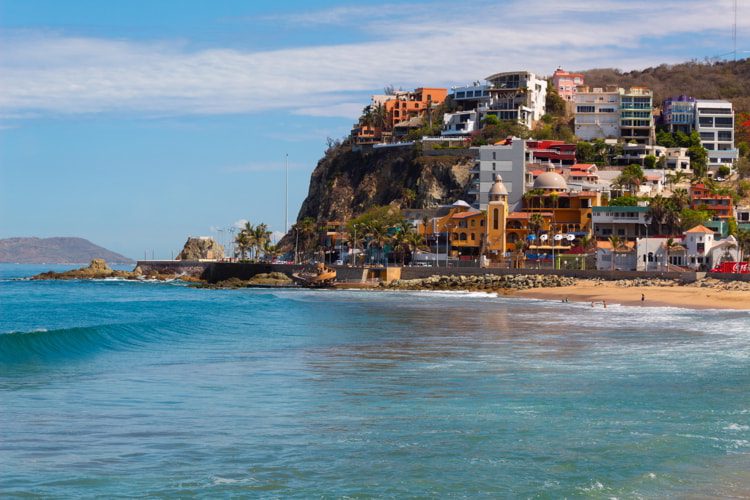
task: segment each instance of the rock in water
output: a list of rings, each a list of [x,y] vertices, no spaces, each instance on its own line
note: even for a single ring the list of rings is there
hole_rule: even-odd
[[[177,257],[177,260],[217,260],[223,258],[224,254],[224,248],[211,237],[189,237],[180,253]]]

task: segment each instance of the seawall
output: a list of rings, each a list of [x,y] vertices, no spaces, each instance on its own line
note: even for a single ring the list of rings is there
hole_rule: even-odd
[[[437,275],[458,276],[472,276],[492,274],[497,275],[556,275],[584,279],[620,280],[625,279],[673,279],[685,282],[693,282],[704,277],[706,273],[688,272],[667,272],[572,270],[530,269],[477,268],[455,267],[402,267],[401,272],[401,279],[419,279]],[[213,283],[231,278],[237,278],[246,280],[260,273],[280,272],[288,275],[306,268],[302,265],[286,264],[215,262],[204,261],[139,261],[137,265],[145,272],[173,273],[193,276]],[[348,282],[363,282],[373,273],[367,273],[372,268],[340,266],[330,266],[337,270],[338,280]],[[711,274],[710,277],[727,280],[750,280],[750,275],[721,275]]]

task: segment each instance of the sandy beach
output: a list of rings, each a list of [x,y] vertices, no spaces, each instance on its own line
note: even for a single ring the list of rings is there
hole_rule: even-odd
[[[576,285],[554,288],[537,288],[509,292],[509,296],[544,299],[561,301],[565,299],[578,302],[595,302],[595,307],[602,307],[602,301],[612,304],[619,304],[633,306],[666,306],[699,309],[717,309],[750,310],[750,290],[727,290],[711,287],[702,287],[686,285],[676,286],[619,286],[614,282],[605,282],[589,280],[580,280]],[[641,300],[643,295],[646,300]]]

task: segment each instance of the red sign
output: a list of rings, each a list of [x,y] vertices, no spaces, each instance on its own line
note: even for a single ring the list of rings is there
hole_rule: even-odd
[[[718,273],[726,273],[745,274],[750,273],[750,269],[748,269],[748,262],[739,262],[725,261],[720,264],[716,267],[711,270],[711,272]]]

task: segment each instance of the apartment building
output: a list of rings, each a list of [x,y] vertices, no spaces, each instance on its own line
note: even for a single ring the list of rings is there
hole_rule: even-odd
[[[683,95],[666,99],[663,101],[661,117],[663,124],[667,126],[669,131],[673,133],[680,131],[684,133],[689,134],[694,129],[695,119],[695,98]]]
[[[655,126],[652,112],[653,106],[653,94],[651,90],[643,87],[632,87],[626,91],[621,89],[619,110],[620,114],[620,138],[626,143],[635,143],[649,145],[655,144]]]
[[[547,81],[538,77],[533,73],[524,71],[498,73],[485,78],[489,83],[489,100],[486,113],[495,115],[501,120],[516,121],[532,129],[536,123],[546,112],[546,101]]]
[[[708,161],[709,167],[717,167],[723,165],[732,166],[740,156],[734,144],[734,113],[731,102],[720,100],[695,100],[695,129],[699,133],[703,147],[708,151]]]
[[[573,102],[578,87],[584,85],[584,75],[581,73],[571,73],[566,71],[559,67],[552,75],[552,80],[553,86],[561,97],[568,102]]]
[[[596,139],[620,138],[620,93],[621,89],[616,86],[596,87],[580,86],[574,96],[575,133],[580,139],[588,141]]]
[[[526,156],[527,152],[525,143],[522,139],[512,138],[504,144],[477,147],[477,159],[474,167],[471,172],[472,178],[469,194],[474,196],[474,206],[482,210],[486,210],[489,199],[488,194],[494,182],[496,174],[500,174],[508,194],[508,204],[511,211],[516,210],[520,205],[525,189]]]

